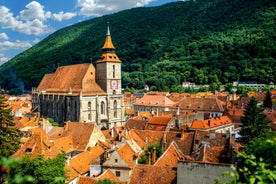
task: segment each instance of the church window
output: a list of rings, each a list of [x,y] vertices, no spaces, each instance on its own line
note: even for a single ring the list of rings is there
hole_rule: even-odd
[[[89,100],[88,104],[88,108],[90,111],[91,107],[91,102]]]
[[[114,118],[117,118],[117,101],[115,99],[114,104]]]
[[[101,114],[103,114],[104,116],[105,112],[105,103],[103,102],[101,102]]]
[[[113,78],[115,78],[115,65],[113,65]]]
[[[91,113],[89,113],[88,116],[88,120],[91,120]]]

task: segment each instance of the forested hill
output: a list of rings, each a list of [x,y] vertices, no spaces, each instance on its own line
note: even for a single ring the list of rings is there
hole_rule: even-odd
[[[26,51],[18,55],[7,63],[0,67],[0,86],[6,89],[20,87],[21,80],[27,89],[37,86],[45,73],[52,73],[60,66],[88,62],[95,63],[100,54],[105,38],[107,21],[109,21],[112,38],[118,55],[122,61],[122,67],[123,87],[132,87],[140,89],[147,83],[153,90],[163,90],[174,89],[184,81],[190,81],[199,84],[215,84],[232,82],[234,80],[244,80],[257,81],[263,83],[275,82],[276,74],[276,0],[197,0],[193,1],[171,3],[157,7],[136,8],[96,18],[67,27],[56,32]]]

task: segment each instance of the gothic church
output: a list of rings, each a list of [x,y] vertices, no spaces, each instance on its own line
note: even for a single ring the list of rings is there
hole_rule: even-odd
[[[45,74],[37,88],[33,88],[32,92],[33,108],[38,110],[41,117],[51,117],[57,122],[62,125],[65,121],[84,122],[91,122],[96,123],[99,128],[105,129],[109,129],[115,126],[121,126],[125,123],[124,112],[124,102],[121,90],[121,62],[115,52],[115,48],[112,41],[108,25],[105,42],[102,48],[102,52],[100,57],[96,63],[96,68],[90,63],[79,64],[59,67],[53,74]]]

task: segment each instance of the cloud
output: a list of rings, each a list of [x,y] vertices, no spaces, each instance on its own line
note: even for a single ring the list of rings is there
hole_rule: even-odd
[[[57,14],[54,13],[52,16],[54,20],[61,22],[63,20],[67,20],[72,18],[76,16],[76,13],[71,13],[69,12],[65,13],[62,11]]]
[[[35,19],[43,21],[51,17],[51,12],[45,12],[44,10],[44,6],[42,6],[39,2],[35,1],[33,1],[26,5],[26,7],[27,9],[20,11],[20,18],[23,20],[35,20]]]
[[[3,50],[13,49],[18,50],[24,50],[30,48],[32,46],[29,42],[25,41],[16,40],[15,42],[6,41],[0,42],[0,49]]]
[[[0,53],[0,66],[9,60],[11,59],[4,56],[4,55]]]
[[[78,0],[78,4],[77,5],[80,9],[79,13],[80,15],[91,16],[100,16],[106,14],[108,14],[135,7],[139,7],[144,6],[155,0]]]
[[[27,15],[24,15],[24,21],[23,19],[22,21],[20,16],[14,17],[13,15],[8,8],[4,6],[0,6],[0,23],[2,26],[2,28],[8,28],[13,30],[14,31],[20,32],[29,35],[39,35],[50,32],[50,31],[47,25],[44,24],[42,20],[39,20],[43,17],[38,16],[38,18],[34,17],[34,19],[30,20],[25,20],[27,17]],[[29,19],[31,19],[30,16]]]
[[[0,33],[0,39],[7,40],[8,40],[8,35],[7,37],[6,33]]]

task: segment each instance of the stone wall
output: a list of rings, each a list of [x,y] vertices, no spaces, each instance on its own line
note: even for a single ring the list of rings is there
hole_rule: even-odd
[[[214,184],[215,179],[217,179],[222,182],[225,181],[229,180],[231,178],[223,178],[222,175],[225,172],[231,172],[231,165],[227,164],[214,164],[210,163],[192,162],[178,162],[177,173],[177,184],[193,184],[198,183],[210,184]]]

